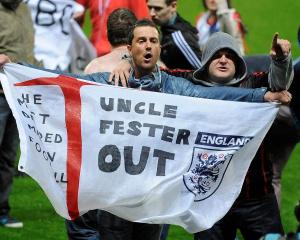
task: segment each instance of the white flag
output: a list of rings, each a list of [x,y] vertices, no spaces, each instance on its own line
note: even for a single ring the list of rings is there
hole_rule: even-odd
[[[17,121],[21,142],[21,157],[18,168],[34,178],[44,190],[58,214],[68,219],[76,217],[92,209],[103,209],[127,220],[148,223],[166,223],[180,225],[190,232],[196,232],[209,228],[226,214],[239,194],[247,170],[261,142],[271,125],[277,111],[276,105],[268,103],[247,103],[193,98],[103,85],[54,74],[13,64],[7,64],[4,69],[8,80],[2,75],[1,80],[7,99]]]

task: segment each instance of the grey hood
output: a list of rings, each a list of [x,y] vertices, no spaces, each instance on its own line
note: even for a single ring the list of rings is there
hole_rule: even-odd
[[[239,47],[235,39],[230,35],[226,33],[222,32],[217,32],[212,35],[204,46],[202,54],[202,67],[197,70],[193,73],[193,80],[207,86],[213,86],[218,85],[218,83],[208,82],[206,75],[206,70],[208,69],[208,65],[211,59],[218,50],[225,49],[229,49],[235,53],[237,57],[237,63],[235,60],[236,72],[235,76],[229,83],[223,83],[219,85],[233,85],[243,80],[247,74],[247,67],[239,49]]]

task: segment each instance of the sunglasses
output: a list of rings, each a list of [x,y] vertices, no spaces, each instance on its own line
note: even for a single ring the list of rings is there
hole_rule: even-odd
[[[233,61],[237,59],[237,55],[234,53],[230,51],[219,51],[217,52],[213,55],[212,60],[218,59],[223,57],[224,56],[229,59]]]

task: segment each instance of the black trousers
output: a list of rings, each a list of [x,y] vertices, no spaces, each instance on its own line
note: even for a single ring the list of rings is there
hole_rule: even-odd
[[[19,146],[19,138],[18,131],[15,120],[7,102],[3,94],[0,94],[0,216],[4,216],[9,215],[10,207],[9,202],[9,198],[13,182],[13,178],[15,171],[15,164],[18,146]]]
[[[271,194],[261,198],[244,201],[237,204],[233,207],[230,210],[225,216],[225,217],[216,223],[212,228],[195,234],[194,236],[194,240],[234,240],[236,236],[237,229],[239,229],[245,240],[258,240],[264,235],[268,233],[278,233],[283,234],[283,229],[281,221],[280,216],[279,210],[275,194]]]
[[[66,220],[67,233],[69,240],[159,240],[161,229],[161,225],[153,224],[148,224],[132,222],[125,220],[107,212],[100,210],[93,210],[88,212],[82,216],[73,221]]]

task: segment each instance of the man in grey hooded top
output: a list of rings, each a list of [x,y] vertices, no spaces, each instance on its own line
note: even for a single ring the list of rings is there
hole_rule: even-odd
[[[251,164],[244,182],[242,190],[238,198],[228,213],[210,229],[199,233],[196,233],[194,239],[218,240],[221,239],[228,240],[235,239],[237,229],[240,229],[244,239],[255,240],[268,233],[283,233],[279,210],[272,185],[272,166],[270,160],[270,156],[272,139],[267,135]],[[290,52],[290,44],[287,40],[279,39],[276,33],[274,37],[271,52],[271,64],[269,73],[258,73],[247,76],[247,69],[246,64],[240,53],[237,43],[231,36],[225,33],[219,32],[213,35],[208,42],[203,50],[202,61],[203,66],[193,73],[193,81],[205,86],[230,86],[254,88],[257,87],[266,87],[271,90],[279,90],[288,89],[293,79],[293,73],[292,60]],[[211,78],[211,71],[215,77]],[[228,77],[224,81],[226,73]]]
[[[237,43],[233,37],[223,32],[218,32],[213,34],[209,41],[204,47],[202,55],[202,67],[194,72],[193,77],[194,81],[206,86],[214,86],[218,85],[225,86],[238,86],[238,84],[242,83],[244,87],[254,87],[252,78],[258,75],[251,75],[247,77],[247,67],[238,47]],[[271,54],[272,60],[267,80],[269,81],[262,86],[267,87],[274,91],[288,89],[293,79],[293,68],[292,59],[290,51],[291,46],[288,40],[278,39],[278,34],[275,34],[272,45]],[[222,82],[215,81],[209,77],[208,71],[209,65],[216,56],[217,53],[222,50],[226,50],[234,58],[235,68],[235,76],[227,82],[222,81]]]

